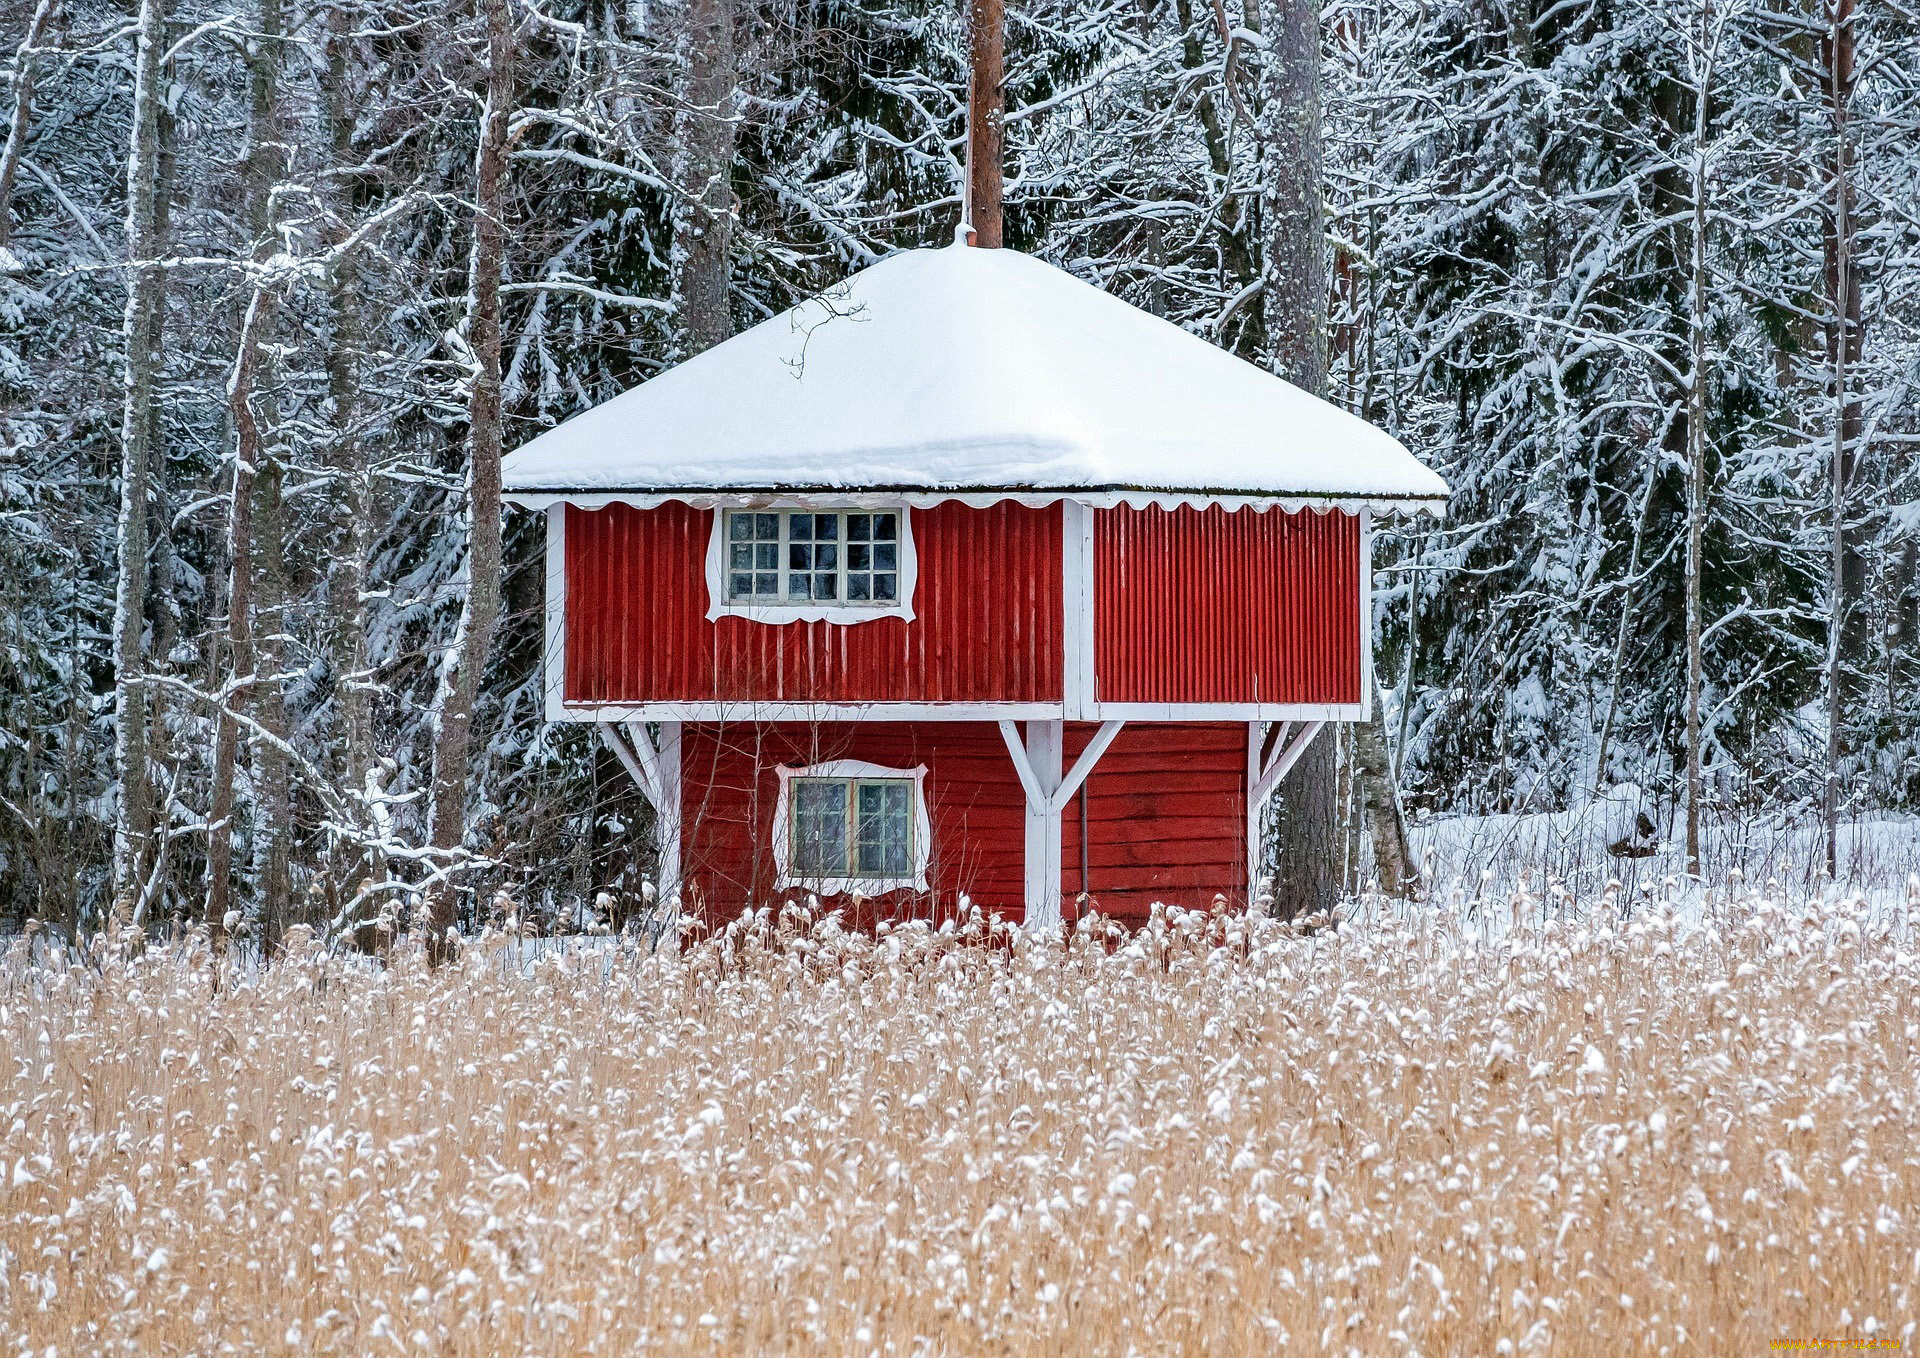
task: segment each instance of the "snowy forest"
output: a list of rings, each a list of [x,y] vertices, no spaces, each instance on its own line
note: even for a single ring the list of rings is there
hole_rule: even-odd
[[[137,921],[337,921],[364,899],[361,885],[450,880],[484,903],[498,889],[555,912],[638,890],[648,869],[639,792],[588,728],[542,723],[540,523],[536,514],[469,515],[469,496],[498,495],[497,453],[901,248],[949,242],[962,205],[969,61],[964,6],[919,0],[4,0],[0,151],[0,922],[97,927],[118,906]],[[1282,373],[1291,353],[1324,353],[1326,394],[1390,431],[1452,484],[1449,516],[1379,529],[1375,627],[1390,771],[1411,815],[1543,811],[1632,785],[1658,830],[1757,807],[1813,821],[1920,808],[1920,11],[1898,0],[1030,0],[1008,7],[1005,240]],[[1325,212],[1325,333],[1279,333],[1299,280],[1275,255],[1304,146],[1319,158]],[[1302,95],[1287,53],[1319,44],[1320,85]],[[494,481],[469,476],[475,446],[492,449]]]

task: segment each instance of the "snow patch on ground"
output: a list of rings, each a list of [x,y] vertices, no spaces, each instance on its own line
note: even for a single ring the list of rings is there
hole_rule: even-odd
[[[1911,880],[1920,874],[1920,815],[1889,813],[1842,822],[1838,839],[1839,875],[1830,879],[1825,871],[1824,836],[1818,821],[1779,811],[1716,819],[1703,826],[1701,880],[1688,879],[1682,822],[1660,827],[1647,841],[1654,852],[1643,858],[1613,856],[1608,846],[1632,836],[1643,802],[1637,789],[1626,788],[1609,797],[1564,810],[1536,813],[1438,817],[1410,827],[1414,852],[1427,868],[1430,901],[1455,903],[1473,913],[1477,906],[1499,903],[1503,910],[1518,891],[1549,901],[1562,891],[1567,910],[1584,915],[1617,883],[1616,901],[1626,910],[1637,900],[1657,898],[1696,910],[1751,888],[1771,889],[1789,897],[1858,896],[1876,905],[1905,900]]]

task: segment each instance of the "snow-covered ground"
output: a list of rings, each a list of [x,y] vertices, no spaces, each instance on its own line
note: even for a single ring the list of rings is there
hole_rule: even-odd
[[[1596,905],[1617,881],[1619,900],[1629,902],[1650,894],[1695,907],[1774,882],[1785,896],[1844,893],[1880,903],[1904,900],[1911,877],[1920,873],[1920,817],[1894,814],[1843,822],[1839,836],[1839,873],[1833,880],[1826,875],[1823,832],[1817,820],[1777,812],[1709,821],[1703,826],[1701,882],[1688,881],[1681,825],[1677,821],[1652,837],[1655,852],[1643,858],[1615,857],[1607,847],[1631,835],[1642,802],[1632,789],[1569,810],[1528,814],[1436,817],[1411,827],[1414,850],[1426,866],[1433,901],[1460,904],[1470,912],[1484,902],[1508,903],[1519,889],[1548,900],[1558,885],[1569,908],[1581,914]]]

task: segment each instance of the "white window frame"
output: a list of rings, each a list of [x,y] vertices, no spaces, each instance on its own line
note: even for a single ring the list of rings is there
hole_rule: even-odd
[[[888,618],[914,620],[913,601],[917,584],[917,562],[911,510],[905,504],[877,506],[826,502],[817,503],[785,502],[775,504],[724,506],[712,509],[706,568],[709,603],[706,618],[739,617],[773,625],[812,620],[848,625]],[[726,517],[732,513],[893,513],[898,523],[897,598],[886,602],[854,601],[761,602],[731,599],[728,589]]]
[[[909,769],[893,768],[856,760],[834,760],[803,767],[778,766],[779,787],[773,818],[772,848],[776,869],[776,890],[805,889],[821,896],[858,894],[872,896],[898,890],[927,891],[931,850],[931,830],[925,794],[926,765]],[[791,785],[797,779],[878,780],[913,781],[913,838],[910,876],[824,878],[796,875],[792,869]]]

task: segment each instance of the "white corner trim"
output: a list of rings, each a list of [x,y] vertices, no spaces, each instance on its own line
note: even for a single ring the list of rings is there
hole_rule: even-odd
[[[1376,689],[1373,666],[1373,639],[1375,620],[1373,589],[1373,530],[1371,509],[1362,508],[1359,516],[1360,670],[1360,721],[1371,721]]]
[[[705,617],[710,621],[723,617],[738,617],[769,625],[823,621],[839,625],[850,625],[887,618],[914,621],[914,600],[917,587],[917,557],[911,508],[897,501],[885,506],[898,514],[900,526],[898,545],[898,599],[888,603],[870,604],[850,603],[766,604],[733,602],[728,596],[726,585],[725,506],[708,509],[710,529],[705,568],[709,605]],[[796,500],[752,507],[773,512],[866,509],[870,506],[846,501]]]
[[[857,894],[871,896],[897,890],[927,891],[931,850],[931,829],[925,793],[926,765],[909,769],[893,768],[858,760],[840,759],[802,767],[777,766],[779,785],[773,817],[771,844],[776,870],[776,890],[803,889],[822,896]],[[795,778],[911,779],[914,784],[914,838],[911,876],[895,878],[800,878],[791,871],[790,786]]]
[[[1066,720],[1083,720],[1092,717],[1097,703],[1097,682],[1095,674],[1095,593],[1094,510],[1087,504],[1073,500],[1062,501],[1063,688]]]
[[[566,519],[569,509],[565,503],[552,503],[546,509],[546,544],[544,618],[544,648],[542,678],[545,717],[549,723],[567,720],[565,684],[566,665],[565,624],[567,602],[566,559]]]

